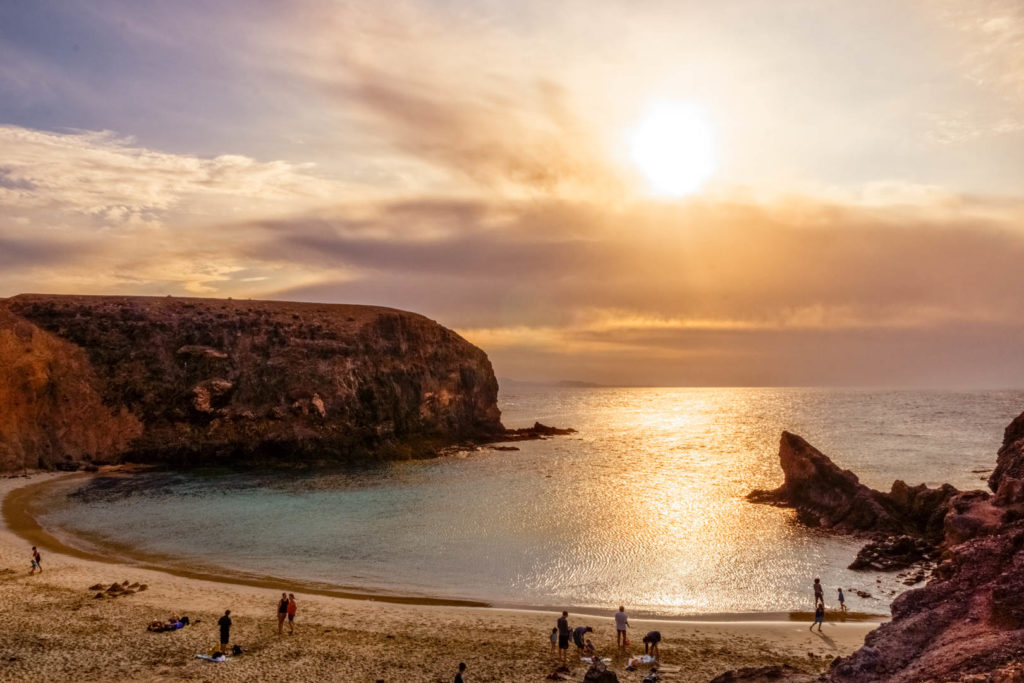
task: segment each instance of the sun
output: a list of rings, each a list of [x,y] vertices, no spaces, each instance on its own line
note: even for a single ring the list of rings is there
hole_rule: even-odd
[[[642,120],[632,133],[630,147],[632,160],[647,178],[654,193],[677,197],[688,195],[698,191],[717,169],[717,160],[714,131],[701,110],[690,104],[676,103],[658,105]]]

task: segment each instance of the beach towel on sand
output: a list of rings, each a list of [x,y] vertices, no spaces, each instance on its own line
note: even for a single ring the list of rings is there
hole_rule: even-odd
[[[214,657],[210,655],[202,654],[196,654],[195,657],[204,660],[216,663],[227,661],[231,661],[232,658],[221,655],[220,657]]]

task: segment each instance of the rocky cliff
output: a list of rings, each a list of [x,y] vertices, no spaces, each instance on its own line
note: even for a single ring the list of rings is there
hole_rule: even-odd
[[[821,679],[841,683],[880,681],[907,683],[919,681],[963,681],[1005,683],[1024,681],[1024,553],[1024,497],[1021,492],[1024,469],[1024,413],[1008,426],[989,485],[995,496],[983,491],[953,492],[952,488],[924,489],[910,498],[894,483],[892,497],[919,501],[908,510],[914,523],[908,528],[920,538],[934,537],[935,520],[941,520],[942,533],[933,545],[941,559],[926,586],[902,594],[892,604],[892,620],[869,634],[862,648],[847,658],[836,659]],[[880,493],[856,490],[851,498],[849,477],[843,477],[834,499],[840,508],[833,512],[826,503],[819,511],[827,517],[849,518],[845,511],[851,499],[869,500],[866,508],[873,511]],[[805,673],[756,671],[741,680],[804,681]],[[804,485],[820,488],[836,478],[833,471],[823,478],[803,480]],[[907,506],[895,505],[897,519],[908,512]],[[827,491],[815,493],[816,505],[828,498]],[[796,489],[788,471],[784,490]],[[883,515],[881,531],[888,531],[892,525]],[[794,500],[790,497],[778,496],[774,502]],[[807,463],[790,471],[807,471]],[[761,493],[754,496],[770,499],[772,494]],[[803,493],[788,494],[801,501]],[[865,529],[875,531],[870,523]]]
[[[347,460],[369,457],[419,457],[456,443],[492,439],[504,433],[496,403],[498,386],[486,354],[446,328],[422,316],[392,309],[366,306],[176,298],[22,295],[0,301],[0,469],[125,460],[185,464],[220,462]]]

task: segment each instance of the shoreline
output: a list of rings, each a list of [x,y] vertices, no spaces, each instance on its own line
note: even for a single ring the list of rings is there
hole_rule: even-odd
[[[39,681],[72,678],[83,680],[188,680],[221,681],[278,680],[336,680],[399,683],[434,682],[451,678],[458,661],[466,661],[473,681],[531,682],[543,679],[558,665],[546,642],[557,613],[492,607],[411,604],[313,594],[288,586],[300,598],[295,637],[277,635],[274,608],[281,589],[179,576],[162,569],[140,568],[111,558],[86,558],[42,547],[44,572],[28,575],[29,542],[8,526],[6,513],[0,522],[0,600],[19,607],[16,626],[0,632],[0,680]],[[790,665],[812,673],[824,671],[835,656],[846,656],[859,647],[877,622],[826,623],[822,634],[808,632],[808,623],[730,619],[723,621],[645,619],[631,614],[633,655],[645,630],[661,630],[663,637],[660,667],[663,681],[707,681],[723,671],[749,666]],[[571,612],[570,623],[594,625],[594,642],[624,683],[640,683],[648,668],[625,672],[625,658],[614,651],[614,629],[610,612],[597,616]],[[211,653],[217,642],[216,620],[227,609],[232,609],[232,640],[247,651],[226,664],[210,664],[194,658],[196,653]],[[1,505],[10,510],[23,499],[11,493],[69,475],[38,475],[0,480]],[[147,590],[122,597],[97,599],[89,586],[124,581],[147,584]],[[201,623],[170,633],[147,633],[146,623],[184,613]],[[571,679],[580,680],[586,667],[570,652]]]
[[[343,599],[413,605],[485,608],[548,614],[566,609],[575,614],[598,617],[608,613],[609,609],[574,605],[526,605],[470,598],[446,598],[375,591],[367,588],[330,585],[299,579],[290,579],[269,575],[258,575],[218,566],[189,569],[175,562],[174,558],[152,553],[143,553],[133,546],[106,541],[94,552],[61,540],[41,526],[36,519],[38,497],[53,487],[76,480],[114,474],[130,476],[135,470],[116,467],[108,470],[92,473],[41,473],[46,479],[9,490],[0,503],[0,516],[5,527],[28,542],[42,549],[82,559],[162,572],[183,578],[272,590],[299,590],[303,593]],[[738,623],[807,622],[813,618],[813,611],[749,612],[720,612],[674,615],[635,610],[635,618],[656,623]],[[869,623],[880,624],[889,619],[887,615],[859,612],[848,612],[842,616],[841,623]],[[25,478],[23,474],[7,478]]]

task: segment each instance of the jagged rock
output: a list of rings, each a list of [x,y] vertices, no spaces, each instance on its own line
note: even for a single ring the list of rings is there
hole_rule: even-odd
[[[1014,480],[1024,480],[1024,412],[1005,427],[1003,443],[997,454],[997,464],[988,480],[989,488],[999,496],[1000,487],[1009,485],[1016,486]],[[1022,502],[1021,497],[1015,497],[1002,504]],[[1004,494],[1004,498],[1010,497]]]
[[[510,441],[533,440],[540,439],[551,436],[566,435],[576,433],[576,430],[571,428],[560,428],[548,426],[537,422],[531,427],[505,430],[503,436],[499,441]]]
[[[91,586],[90,586],[88,590],[93,591],[100,591],[104,590],[104,588],[102,584],[95,584]]]
[[[894,571],[901,570],[932,558],[935,552],[935,547],[920,537],[905,535],[899,535],[871,542],[862,547],[854,560],[848,568],[854,570]]]
[[[201,413],[212,413],[216,404],[223,404],[234,386],[232,382],[221,379],[207,379],[192,388],[192,408]]]
[[[910,487],[901,481],[895,482],[889,495],[862,485],[853,472],[839,468],[827,457],[798,435],[783,431],[780,444],[779,457],[785,479],[783,485],[772,491],[756,490],[747,495],[748,500],[796,508],[799,520],[810,526],[817,526],[844,532],[865,532],[892,535],[904,534],[929,537],[940,541],[946,504],[957,492],[955,488],[945,485],[938,489],[930,489],[924,486]]]

